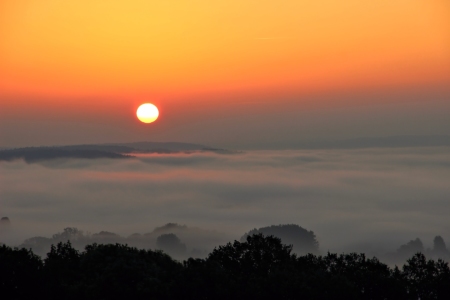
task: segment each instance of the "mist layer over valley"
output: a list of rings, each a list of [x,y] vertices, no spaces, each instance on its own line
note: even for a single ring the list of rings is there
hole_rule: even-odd
[[[450,199],[450,147],[410,147],[406,148],[383,148],[316,150],[248,151],[241,153],[225,154],[213,152],[144,153],[125,160],[104,158],[88,159],[61,158],[28,163],[23,160],[0,161],[1,188],[0,193],[1,217],[7,216],[12,224],[2,230],[0,242],[10,245],[20,245],[27,239],[39,236],[48,238],[68,227],[77,229],[88,235],[104,232],[106,242],[122,242],[134,235],[135,239],[150,234],[153,244],[142,245],[156,247],[157,236],[171,233],[171,230],[156,231],[168,223],[180,224],[173,233],[186,248],[186,253],[201,256],[220,244],[239,239],[252,229],[281,224],[296,224],[315,233],[321,252],[365,252],[371,255],[384,255],[419,237],[426,248],[432,248],[434,236],[440,235],[448,243],[450,228],[449,211],[447,203]],[[118,234],[116,238],[108,233]]]

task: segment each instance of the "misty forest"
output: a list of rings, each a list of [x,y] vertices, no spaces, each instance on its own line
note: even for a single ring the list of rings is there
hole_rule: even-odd
[[[450,293],[450,269],[446,260],[450,259],[450,254],[442,237],[436,235],[432,249],[425,249],[419,238],[402,245],[394,252],[388,254],[385,259],[400,262],[400,266],[385,264],[375,257],[370,258],[361,253],[321,253],[315,233],[293,224],[271,226],[250,230],[238,240],[214,247],[208,254],[204,249],[188,248],[176,234],[183,236],[195,243],[194,236],[205,241],[211,238],[211,232],[173,223],[169,223],[145,234],[136,233],[126,237],[107,231],[91,234],[72,228],[67,228],[49,238],[35,237],[27,239],[18,247],[12,248],[5,245],[0,247],[0,263],[2,270],[0,277],[2,295],[7,295],[9,299],[25,299],[39,295],[48,299],[272,299],[446,299]],[[2,217],[2,230],[9,230],[10,218]]]
[[[144,250],[122,244],[89,244],[81,251],[75,249],[69,241],[51,246],[44,260],[26,248],[11,248],[4,245],[0,247],[0,263],[2,267],[0,278],[2,295],[10,299],[26,299],[38,296],[47,299],[444,299],[450,295],[450,270],[448,264],[441,259],[431,260],[421,253],[416,253],[400,268],[391,268],[374,258],[368,258],[363,254],[350,253],[340,255],[329,253],[322,256],[313,254],[297,255],[292,253],[293,246],[283,244],[280,238],[257,233],[245,236],[243,240],[216,247],[205,259],[192,258],[179,262],[162,251]],[[173,251],[183,251],[182,246],[174,235],[162,235],[157,239],[161,246],[171,246]],[[306,246],[314,248],[318,245],[313,242]],[[73,229],[67,229],[67,233],[74,233]],[[266,228],[270,232],[275,228]]]
[[[449,250],[446,245],[447,231],[435,231],[448,223],[446,213],[440,210],[443,196],[448,194],[448,166],[450,161],[445,145],[432,144],[425,147],[391,144],[401,138],[370,141],[371,148],[366,148],[367,140],[348,141],[335,148],[323,149],[310,148],[292,151],[233,151],[186,143],[139,143],[16,148],[0,150],[3,179],[3,206],[14,214],[0,217],[0,291],[10,299],[26,299],[39,295],[48,299],[388,299],[448,299],[450,292]],[[146,231],[150,224],[165,224]],[[168,218],[180,221],[166,224]],[[434,180],[424,182],[423,175]],[[427,206],[422,205],[422,199],[427,199]],[[22,182],[34,183],[25,187]],[[383,143],[391,143],[388,150]]]

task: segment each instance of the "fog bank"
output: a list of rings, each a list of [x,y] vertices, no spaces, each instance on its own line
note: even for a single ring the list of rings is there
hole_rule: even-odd
[[[31,164],[20,161],[0,162],[0,217],[9,217],[11,223],[7,231],[2,231],[0,242],[16,245],[33,236],[50,236],[66,227],[75,227],[86,232],[110,231],[126,236],[136,233],[150,232],[156,227],[172,222],[214,231],[226,239],[237,239],[253,228],[279,224],[297,224],[315,233],[320,244],[320,251],[370,251],[374,254],[389,251],[419,236],[428,248],[436,235],[441,235],[446,241],[450,240],[449,200],[450,196],[450,148],[446,147],[418,148],[339,150],[251,151],[240,154],[224,155],[213,153],[170,154],[148,154],[125,160],[101,159],[96,160],[76,159],[60,159]]]

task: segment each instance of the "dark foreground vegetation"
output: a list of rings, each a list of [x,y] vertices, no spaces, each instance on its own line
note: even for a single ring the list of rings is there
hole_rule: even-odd
[[[0,246],[0,294],[3,299],[29,299],[33,298],[60,299],[450,299],[450,272],[448,264],[441,260],[427,260],[423,254],[417,253],[400,269],[396,267],[392,269],[375,258],[367,258],[362,254],[328,254],[324,256],[309,255],[297,256],[291,253],[292,247],[282,244],[279,238],[259,234],[247,236],[245,241],[231,243],[214,249],[206,259],[189,259],[181,263],[160,251],[143,250],[119,244],[90,244],[81,252],[73,248],[70,242],[53,245],[44,260],[30,250]]]

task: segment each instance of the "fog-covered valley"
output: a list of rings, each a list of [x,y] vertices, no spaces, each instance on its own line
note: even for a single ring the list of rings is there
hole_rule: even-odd
[[[157,238],[163,234],[173,233],[187,248],[180,257],[191,255],[201,257],[217,246],[241,237],[252,229],[281,224],[296,224],[309,231],[313,231],[319,244],[318,252],[361,252],[382,257],[399,251],[401,247],[419,238],[421,243],[412,243],[410,249],[433,250],[436,235],[448,242],[450,229],[448,202],[450,194],[450,152],[448,147],[404,147],[392,148],[262,151],[233,152],[225,154],[212,151],[198,151],[171,153],[133,153],[135,157],[124,160],[102,158],[96,159],[59,158],[28,163],[21,159],[0,162],[1,189],[0,193],[1,217],[8,217],[11,225],[2,227],[0,242],[15,246],[24,245],[27,238],[42,237],[52,241],[53,235],[64,233],[64,228],[76,228],[92,241],[121,242],[144,247],[157,248]],[[180,225],[169,230],[165,227],[169,222]]]

